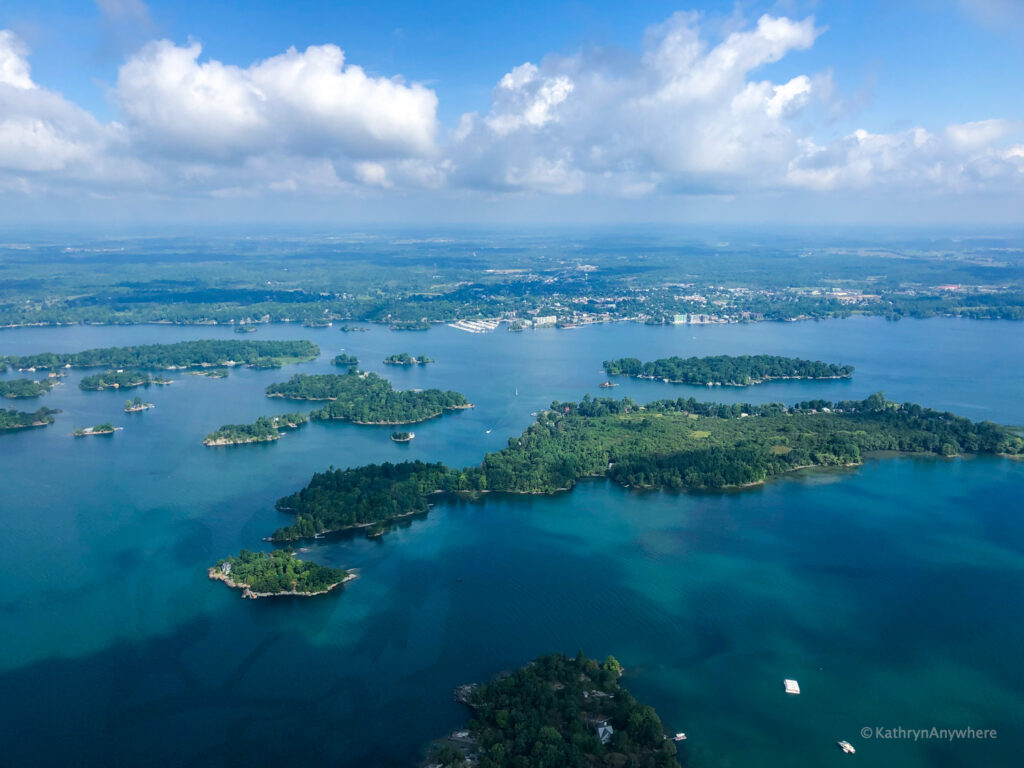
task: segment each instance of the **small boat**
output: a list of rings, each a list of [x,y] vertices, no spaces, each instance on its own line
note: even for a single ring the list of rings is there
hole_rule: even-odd
[[[850,754],[854,754],[856,751],[854,747],[846,740],[838,741],[837,744],[841,750],[845,753]]]
[[[800,688],[797,680],[787,679],[784,682],[785,691],[787,694],[800,695]]]
[[[493,431],[491,429],[487,429],[486,431],[485,429],[485,434],[489,434]]]
[[[686,740],[687,738],[686,734],[682,732],[677,732],[673,738],[673,741],[680,742]]]

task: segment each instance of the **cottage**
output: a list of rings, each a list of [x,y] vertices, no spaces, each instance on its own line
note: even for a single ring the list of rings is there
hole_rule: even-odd
[[[602,744],[607,744],[610,740],[614,732],[613,728],[607,721],[603,721],[597,725],[596,730],[598,736]]]

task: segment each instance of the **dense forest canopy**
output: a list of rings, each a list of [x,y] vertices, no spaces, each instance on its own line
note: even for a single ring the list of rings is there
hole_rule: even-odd
[[[50,391],[56,383],[55,379],[34,380],[26,378],[9,380],[0,380],[0,396],[12,399],[29,398],[38,397]]]
[[[703,385],[713,384],[743,386],[755,384],[774,379],[830,379],[851,377],[854,366],[833,364],[796,358],[769,355],[739,356],[719,355],[715,356],[680,358],[676,356],[643,363],[638,358],[627,358],[605,361],[603,365],[608,374],[666,380],[670,382]]]
[[[302,400],[330,400],[328,405],[311,413],[309,418],[323,420],[340,420],[365,424],[402,424],[419,422],[439,416],[447,411],[471,407],[467,399],[460,393],[435,389],[416,391],[395,390],[389,381],[373,373],[358,373],[353,371],[345,374],[315,375],[297,374],[287,381],[271,385],[265,390],[268,396]]]
[[[312,342],[304,340],[288,341],[256,340],[198,340],[172,343],[89,349],[76,353],[47,353],[25,356],[10,356],[5,359],[12,367],[21,368],[108,367],[117,369],[138,368],[164,369],[197,367],[207,365],[223,365],[229,362],[254,366],[272,361],[278,364],[311,360],[319,354],[319,347]]]
[[[54,423],[54,414],[60,413],[60,409],[52,409],[43,407],[34,412],[24,412],[13,409],[0,409],[0,430],[9,430],[48,425]]]
[[[148,387],[152,384],[169,384],[170,380],[159,376],[154,378],[150,374],[137,371],[119,371],[111,370],[103,373],[86,376],[79,381],[79,388],[88,391],[102,391],[108,389],[126,389],[144,386]]]
[[[924,452],[947,456],[963,453],[1024,454],[1024,439],[1009,429],[990,422],[977,422],[912,404],[892,404],[880,392],[860,401],[810,401],[787,407],[779,402],[761,405],[701,403],[693,399],[662,400],[641,407],[629,399],[586,398],[578,403],[553,403],[520,437],[510,439],[506,449],[487,454],[480,466],[457,469],[422,462],[388,463],[316,473],[305,489],[279,500],[277,508],[296,514],[296,522],[275,532],[274,539],[289,540],[427,510],[430,492],[479,492],[548,493],[568,489],[585,477],[607,477],[623,485],[648,488],[711,489],[757,483],[800,467],[859,464],[866,451]]]
[[[458,748],[447,746],[436,749],[431,759],[446,768],[462,768],[471,764],[484,768],[659,768],[679,768],[674,742],[667,740],[663,725],[654,709],[639,702],[619,684],[621,666],[611,655],[602,664],[580,653],[574,659],[561,654],[542,656],[511,674],[472,689],[463,699],[474,712],[468,728],[471,741]],[[598,734],[598,726],[610,726],[610,734],[605,744]]]
[[[307,416],[301,412],[297,412],[267,417],[259,417],[253,424],[234,424],[224,425],[208,435],[203,442],[207,445],[231,445],[278,440],[281,436],[280,429],[295,429],[308,422]]]
[[[272,594],[285,592],[314,593],[326,591],[344,581],[348,574],[345,570],[337,569],[298,559],[290,551],[276,550],[269,553],[242,550],[238,556],[225,558],[217,563],[216,569],[224,573],[223,565],[228,564],[227,574],[236,587],[243,588],[248,587],[253,593]]]

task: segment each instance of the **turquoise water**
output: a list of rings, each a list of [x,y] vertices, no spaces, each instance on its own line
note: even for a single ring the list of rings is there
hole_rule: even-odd
[[[777,383],[740,391],[625,380],[611,394],[643,400],[682,395],[729,401],[860,397],[874,391],[979,418],[1024,425],[1022,326],[1006,322],[860,320],[672,329],[622,324],[569,330],[473,335],[441,327],[425,333],[266,327],[254,338],[311,338],[324,349],[319,361],[276,371],[234,371],[226,381],[177,374],[174,385],[144,392],[158,408],[142,414],[121,414],[125,393],[78,391],[79,371],[39,402],[65,410],[53,427],[0,436],[4,483],[0,506],[0,687],[7,705],[0,723],[0,763],[24,765],[409,765],[425,742],[466,719],[450,690],[553,650],[617,656],[627,668],[626,685],[657,708],[670,731],[686,730],[692,764],[712,766],[826,766],[857,758],[873,766],[1018,765],[1024,682],[1017,655],[1024,642],[1024,523],[1020,518],[1024,463],[1000,459],[878,459],[854,470],[802,473],[756,489],[712,494],[633,493],[603,482],[587,482],[568,495],[448,503],[379,540],[316,541],[308,556],[326,564],[361,568],[361,578],[327,599],[249,602],[206,579],[205,568],[219,557],[249,547],[289,518],[273,510],[274,499],[303,485],[315,469],[410,457],[472,464],[522,430],[549,401],[598,394],[605,357],[735,353],[790,354],[856,365],[852,381]],[[419,426],[413,444],[395,445],[387,428],[315,423],[270,445],[208,450],[199,441],[218,425],[294,409],[294,403],[263,397],[262,388],[295,372],[330,371],[329,359],[342,348],[404,388],[436,386],[461,390],[478,406]],[[150,327],[5,330],[0,336],[2,355],[232,335],[223,329]],[[997,728],[995,741],[881,741],[860,738],[861,727],[928,728]],[[70,428],[110,420],[126,428],[111,438],[71,439]],[[380,363],[386,354],[402,351],[434,357],[435,365],[399,370]],[[833,746],[840,737],[854,742],[859,755],[848,759]],[[784,676],[800,680],[801,697],[781,693]]]

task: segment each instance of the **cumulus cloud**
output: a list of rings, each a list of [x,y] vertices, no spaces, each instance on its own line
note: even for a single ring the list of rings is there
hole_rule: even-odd
[[[311,155],[374,158],[430,154],[435,148],[437,98],[433,91],[418,84],[409,85],[395,79],[368,76],[360,66],[346,65],[344,52],[335,45],[311,46],[301,53],[294,49],[243,68],[212,60],[200,62],[201,46],[197,41],[181,47],[163,39],[146,45],[119,70],[116,98],[138,142],[167,155],[210,158],[223,160],[277,152]]]

